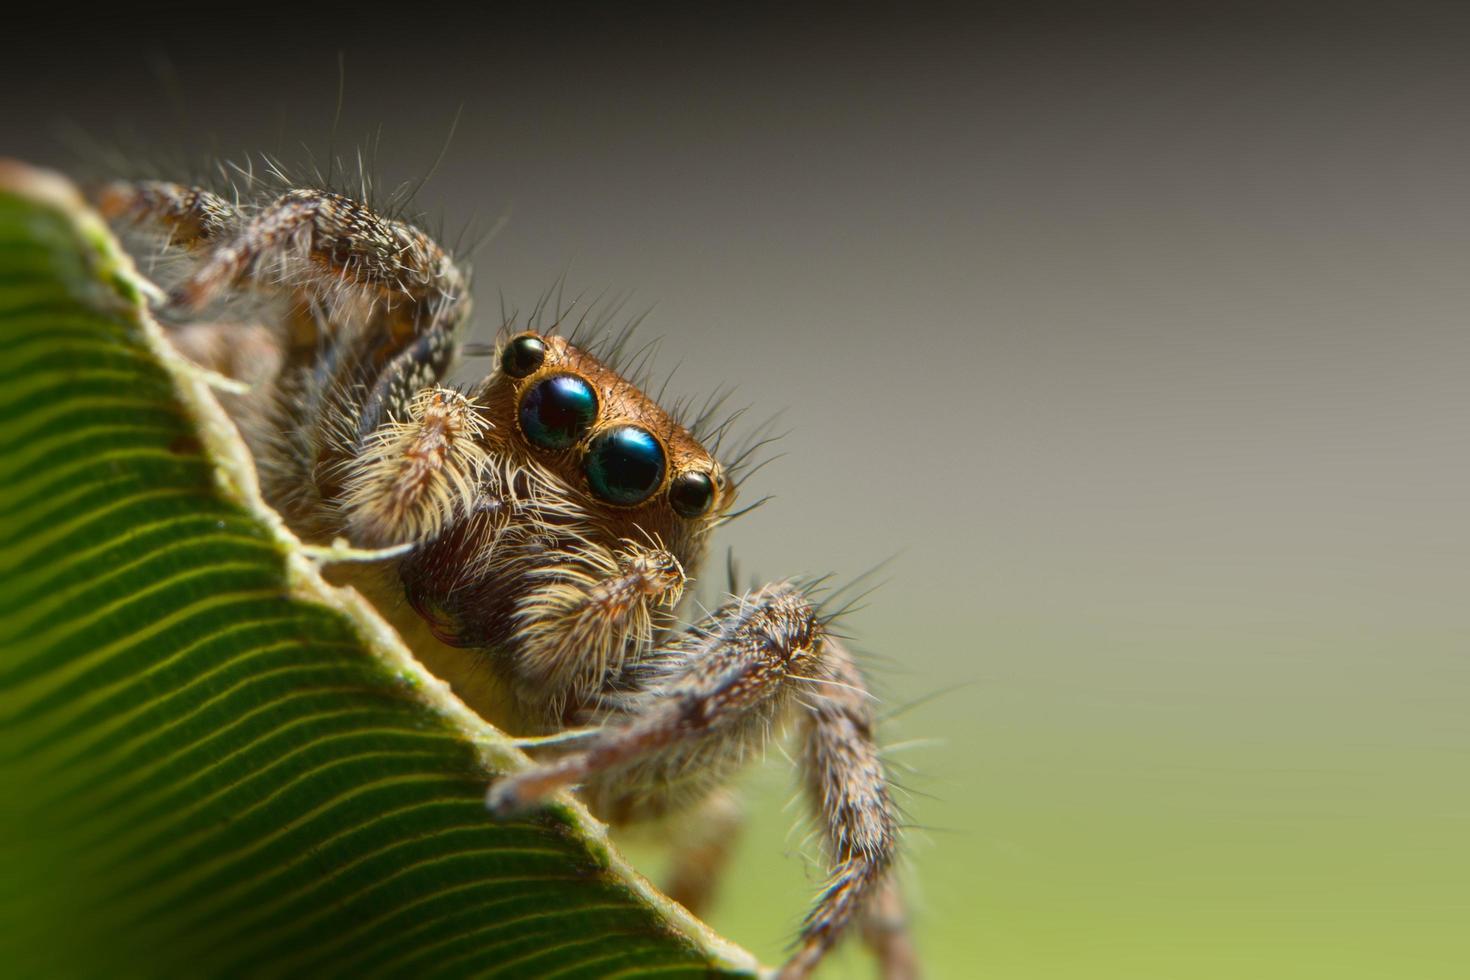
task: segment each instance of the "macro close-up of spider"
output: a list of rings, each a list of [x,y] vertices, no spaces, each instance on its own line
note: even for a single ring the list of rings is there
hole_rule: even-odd
[[[1468,19],[1454,5],[1289,3],[814,6],[479,5],[473,8],[158,4],[90,12],[11,39],[0,163],[0,791],[0,974],[24,978],[712,979],[1459,980],[1470,972],[1462,923],[1470,792],[1459,779],[1469,744],[1466,330]]]
[[[250,385],[230,406],[255,458],[266,498],[306,542],[395,551],[378,565],[367,588],[441,676],[466,678],[456,692],[543,756],[536,766],[494,782],[486,799],[492,815],[519,815],[560,788],[576,785],[594,813],[617,825],[683,814],[702,827],[676,865],[672,895],[697,913],[714,888],[731,832],[724,784],[790,720],[795,721],[802,778],[830,857],[830,876],[781,975],[804,977],[851,924],[859,922],[889,978],[917,974],[893,872],[899,820],[877,750],[874,713],[862,675],[818,600],[797,580],[741,590],[681,624],[686,587],[706,565],[709,533],[734,515],[738,476],[749,449],[722,463],[716,454],[725,425],[713,398],[697,416],[682,422],[617,370],[626,337],[507,328],[494,351],[491,373],[466,391],[444,385],[472,310],[467,273],[425,233],[342,194],[296,187],[260,200],[158,181],[105,183],[94,194],[101,215],[142,241],[144,259],[190,258],[159,309],[179,347],[201,366]],[[243,296],[257,323],[230,315]],[[492,693],[477,672],[494,674],[501,693]]]

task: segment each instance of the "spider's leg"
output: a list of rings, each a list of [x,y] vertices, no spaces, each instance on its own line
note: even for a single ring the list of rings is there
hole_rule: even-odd
[[[876,957],[880,966],[880,975],[887,980],[914,980],[921,975],[918,956],[910,932],[905,904],[896,878],[889,874],[868,904],[861,924],[863,940]]]
[[[908,935],[903,903],[891,870],[898,824],[874,737],[875,718],[866,685],[850,655],[835,640],[827,640],[828,674],[820,688],[804,698],[801,768],[811,804],[824,831],[831,868],[825,890],[805,920],[798,949],[781,972],[783,977],[803,977],[835,942],[849,922],[856,919],[863,924],[864,938],[878,955],[883,977],[894,980],[918,976],[916,959]]]
[[[198,310],[237,285],[295,292],[302,298],[306,324],[347,320],[374,325],[360,333],[357,356],[368,368],[381,370],[426,334],[442,328],[451,334],[468,317],[470,302],[467,279],[449,256],[432,238],[410,224],[381,216],[367,205],[339,194],[309,189],[291,189],[211,244],[210,250],[188,278],[172,291],[171,302],[182,310]],[[309,353],[317,348],[317,338],[304,330],[305,336],[292,336],[292,346]]]
[[[732,857],[744,823],[744,812],[735,797],[729,791],[717,790],[679,821],[672,841],[672,874],[664,889],[666,894],[696,915],[702,915],[711,905],[723,875]]]
[[[99,194],[104,210],[120,218],[149,217],[179,231],[172,238],[203,252],[191,273],[169,293],[174,313],[194,313],[235,288],[288,298],[277,333],[279,349],[267,396],[242,424],[261,464],[269,498],[291,516],[313,520],[309,531],[348,532],[358,546],[381,546],[430,537],[472,506],[484,453],[476,439],[485,426],[468,398],[437,386],[453,364],[458,330],[470,313],[467,278],[438,244],[414,226],[379,215],[368,206],[341,195],[309,189],[292,190],[242,219],[209,192],[160,184],[116,184]],[[208,331],[206,338],[218,342],[228,324]],[[323,515],[341,514],[337,527]]]
[[[197,253],[229,235],[243,219],[234,202],[210,190],[172,182],[148,180],[116,180],[89,187],[89,197],[101,215],[120,229],[155,232],[162,236],[155,258],[177,250]],[[218,373],[254,385],[273,379],[282,364],[274,332],[261,324],[229,318],[219,322],[161,320],[175,347],[196,363]],[[226,404],[236,407],[233,399],[225,398]]]
[[[606,715],[586,748],[501,779],[491,786],[486,800],[493,811],[509,814],[530,806],[566,785],[594,781],[585,794],[605,816],[619,823],[659,814],[639,805],[661,806],[667,792],[695,780],[708,782],[686,795],[685,802],[700,800],[738,764],[738,756],[752,744],[759,746],[781,713],[797,694],[798,680],[819,677],[818,622],[810,605],[798,588],[780,584],[725,603],[699,623],[681,633],[613,679],[603,697]]]
[[[152,224],[167,232],[169,244],[191,249],[207,245],[225,236],[240,220],[239,212],[232,202],[208,190],[165,181],[112,181],[95,188],[90,195],[100,214],[109,221],[117,223]]]
[[[781,974],[789,978],[805,976],[886,884],[896,844],[897,822],[873,736],[874,721],[864,684],[848,653],[823,631],[818,615],[800,588],[775,584],[727,603],[657,652],[622,681],[633,690],[605,698],[620,721],[609,721],[587,748],[495,781],[486,795],[492,812],[512,814],[571,784],[585,783],[583,795],[604,818],[623,823],[700,800],[726,779],[750,749],[759,747],[775,722],[794,704],[801,709],[805,742],[801,768],[826,842],[831,867],[828,884],[803,926],[800,942]]]
[[[310,189],[292,189],[266,205],[213,248],[207,259],[178,291],[180,304],[197,310],[223,290],[260,273],[270,261],[309,260],[319,266],[315,273],[301,267],[293,271],[305,281],[313,279],[380,289],[391,303],[395,299],[437,308],[440,314],[465,297],[466,282],[445,251],[429,236],[408,223],[384,217],[362,202],[335,193]]]

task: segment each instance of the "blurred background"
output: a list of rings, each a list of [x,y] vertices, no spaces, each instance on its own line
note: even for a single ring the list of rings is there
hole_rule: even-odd
[[[505,225],[473,255],[482,336],[564,278],[567,293],[626,295],[680,394],[732,383],[756,420],[781,410],[784,455],[751,479],[744,494],[777,498],[722,533],[748,570],[769,577],[832,572],[847,581],[889,557],[881,587],[849,621],[894,718],[886,730],[911,821],[908,874],[920,946],[937,978],[1459,978],[1470,974],[1470,521],[1470,330],[1470,23],[1451,6],[1254,5],[1056,5],[940,11],[737,13],[514,8],[474,13],[248,9],[219,24],[180,4],[92,13],[6,54],[0,152],[77,171],[68,131],[138,146],[158,160],[328,153],[343,55],[346,91],[334,146],[376,145],[375,173],[388,185],[432,174],[417,203],[450,240]],[[749,779],[751,823],[713,925],[770,961],[779,959],[820,876],[804,856],[789,767],[776,753]],[[829,975],[865,975],[868,966],[848,950]]]

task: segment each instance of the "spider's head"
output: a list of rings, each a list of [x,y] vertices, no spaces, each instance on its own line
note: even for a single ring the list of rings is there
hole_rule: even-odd
[[[593,519],[613,540],[653,535],[679,554],[679,543],[701,541],[734,500],[734,487],[715,458],[692,434],[639,388],[598,359],[559,336],[526,332],[510,337],[498,350],[497,367],[475,395],[491,423],[496,452],[531,470],[540,471],[565,494],[567,502]]]
[[[451,524],[434,540],[421,546],[399,567],[409,598],[442,638],[456,645],[512,649],[524,641],[531,611],[545,608],[541,596],[549,582],[588,583],[618,572],[616,563],[641,548],[661,554],[650,574],[665,587],[645,600],[667,607],[703,562],[710,532],[729,514],[736,495],[734,481],[701,441],[637,385],[590,352],[555,334],[524,332],[507,337],[497,348],[494,371],[471,393],[479,422],[477,437],[486,457],[476,512]]]

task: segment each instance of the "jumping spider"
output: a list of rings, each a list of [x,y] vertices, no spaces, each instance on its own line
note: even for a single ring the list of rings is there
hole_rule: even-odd
[[[472,307],[466,273],[424,232],[338,193],[294,188],[260,204],[237,204],[214,192],[165,182],[113,182],[93,195],[108,220],[166,234],[165,251],[187,257],[161,311],[180,347],[204,365],[253,383],[230,407],[257,459],[265,496],[308,542],[345,538],[359,548],[413,545],[378,574],[397,594],[381,603],[415,647],[474,704],[487,677],[498,683],[497,722],[541,739],[536,765],[493,782],[486,803],[495,816],[518,813],[571,785],[599,817],[619,825],[683,811],[698,830],[683,847],[671,895],[698,910],[728,854],[733,817],[722,786],[774,727],[793,716],[801,732],[799,766],[825,845],[831,872],[780,975],[804,977],[855,921],[890,978],[916,973],[892,874],[898,821],[874,738],[874,718],[862,676],[806,588],[784,581],[732,596],[692,624],[679,625],[680,595],[705,562],[709,533],[734,513],[735,480],[695,435],[584,343],[549,332],[502,330],[491,373],[465,393],[443,385]],[[258,300],[256,312],[236,323],[218,302],[244,296]]]

